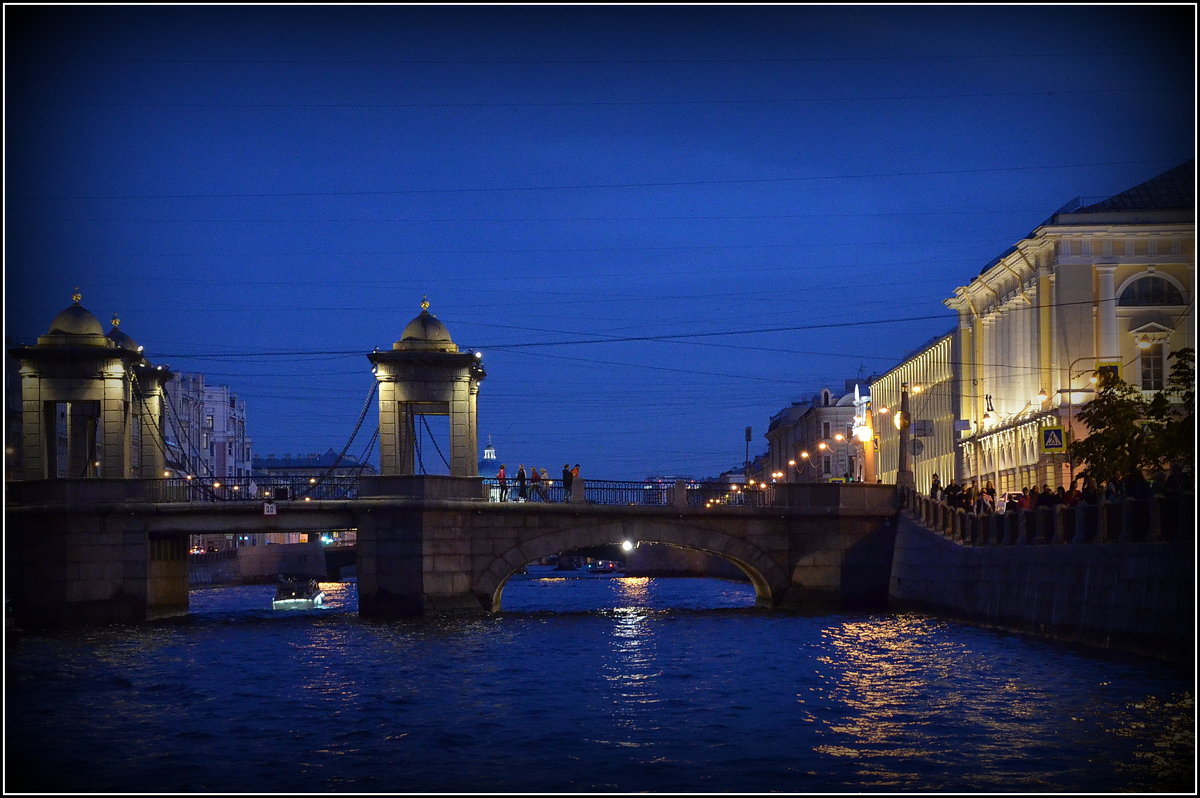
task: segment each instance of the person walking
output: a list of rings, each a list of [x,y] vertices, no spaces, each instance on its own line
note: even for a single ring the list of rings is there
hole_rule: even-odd
[[[528,499],[528,493],[527,474],[523,464],[519,464],[519,468],[517,474],[516,479],[518,491],[518,502],[526,502]]]
[[[579,481],[580,467],[578,463],[573,466],[571,470],[571,474],[572,492],[573,490],[573,486]]]
[[[564,493],[564,502],[568,502],[570,499],[573,480],[573,474],[568,464],[564,464],[562,470],[562,482]]]
[[[529,473],[530,501],[537,501],[541,490],[540,482],[541,478],[537,468],[532,466]]]
[[[506,468],[504,464],[501,464],[496,476],[499,489],[499,501],[503,502],[507,501],[508,493],[508,485]]]
[[[539,475],[537,468],[531,470],[533,478],[533,487],[537,494],[539,500],[546,503],[548,500],[547,486],[551,483],[546,469],[542,468]]]
[[[932,500],[937,501],[940,499],[942,488],[938,474],[934,473],[932,477],[931,485],[929,495]]]

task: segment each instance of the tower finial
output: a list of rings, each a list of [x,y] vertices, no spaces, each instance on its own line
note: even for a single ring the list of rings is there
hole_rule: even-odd
[[[75,304],[79,304],[82,297],[79,286],[75,286],[72,297]]]
[[[424,295],[421,304],[422,310],[427,311],[430,306],[430,303],[428,299],[427,295]]]
[[[112,318],[111,323],[113,327],[119,327],[120,323],[119,317],[115,311]]]

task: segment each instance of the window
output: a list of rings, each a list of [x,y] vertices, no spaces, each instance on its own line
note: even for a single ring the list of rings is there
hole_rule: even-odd
[[[1163,277],[1149,275],[1137,279],[1126,287],[1121,294],[1118,302],[1119,306],[1147,306],[1170,305],[1183,305],[1184,301],[1178,288]]]
[[[211,429],[214,425],[214,415],[205,415],[205,426]]]
[[[822,438],[829,438],[831,433],[830,428],[830,422],[822,422]]]
[[[827,474],[831,473],[831,459],[830,455],[824,455],[823,458],[823,473]]]
[[[1141,351],[1140,359],[1141,365],[1141,389],[1146,390],[1163,390],[1164,383],[1163,347],[1161,343],[1153,343],[1146,349]]]

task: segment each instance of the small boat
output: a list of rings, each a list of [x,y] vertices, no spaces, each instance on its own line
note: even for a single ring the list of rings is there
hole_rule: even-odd
[[[281,576],[278,581],[275,596],[272,603],[273,609],[309,609],[321,607],[324,601],[324,594],[317,579],[305,577]]]
[[[606,560],[600,560],[587,565],[587,573],[605,575],[615,575],[624,572],[624,564],[618,561]]]

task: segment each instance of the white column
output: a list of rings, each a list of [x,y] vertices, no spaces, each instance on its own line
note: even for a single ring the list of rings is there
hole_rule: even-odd
[[[1117,332],[1115,290],[1115,276],[1116,264],[1096,264],[1095,268],[1098,276],[1098,294],[1097,298],[1098,308],[1097,319],[1099,330],[1100,359],[1113,360],[1121,358]]]

